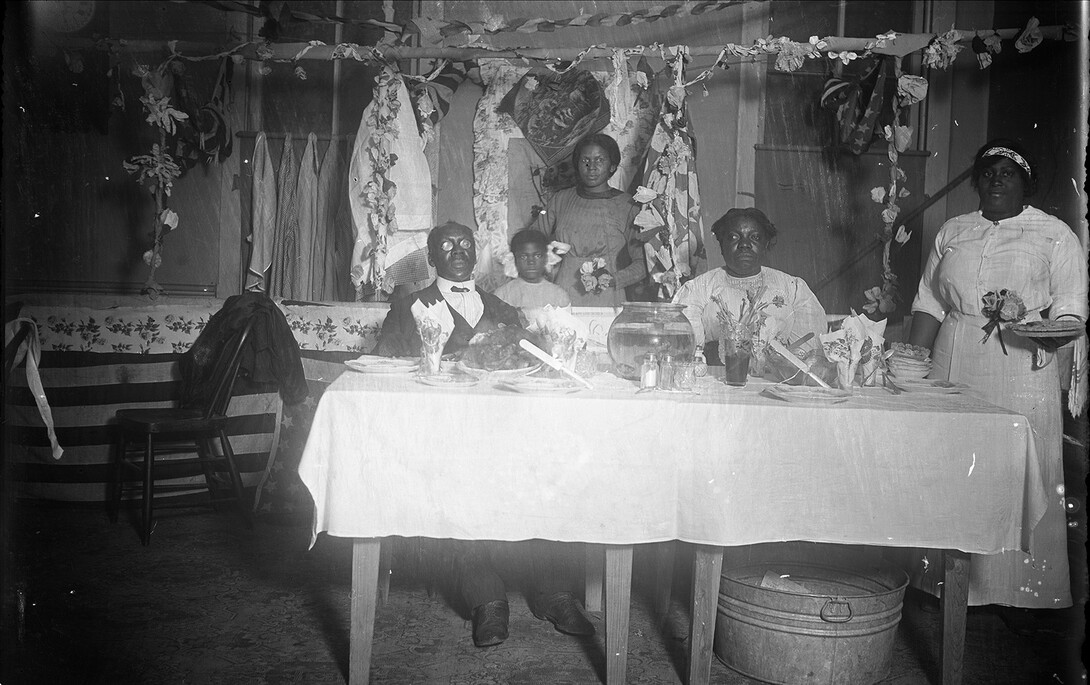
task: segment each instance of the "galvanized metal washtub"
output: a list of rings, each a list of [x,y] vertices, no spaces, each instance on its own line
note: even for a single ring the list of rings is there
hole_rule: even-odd
[[[871,555],[858,553],[849,548],[829,553],[831,546],[823,545],[819,554],[808,559],[795,548],[793,554],[776,553],[773,545],[746,563],[725,567],[722,574],[713,651],[727,666],[746,676],[771,683],[796,684],[865,685],[883,680],[891,670],[894,641],[908,579],[905,572]]]

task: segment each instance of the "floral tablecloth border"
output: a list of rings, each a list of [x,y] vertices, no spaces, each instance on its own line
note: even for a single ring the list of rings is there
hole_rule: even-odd
[[[66,351],[153,354],[184,353],[191,347],[213,314],[222,307],[223,301],[213,300],[206,305],[164,305],[141,307],[98,308],[36,305],[25,307],[21,313],[37,323],[42,350],[47,351]],[[384,304],[368,305],[281,305],[280,306],[300,348],[305,350],[369,352],[375,345],[388,306]]]

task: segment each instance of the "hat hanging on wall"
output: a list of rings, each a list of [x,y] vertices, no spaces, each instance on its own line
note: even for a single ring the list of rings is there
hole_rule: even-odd
[[[600,83],[586,70],[572,69],[564,73],[555,73],[543,67],[528,71],[503,99],[497,108],[498,112],[510,114],[534,149],[548,166],[567,158],[580,138],[605,128],[610,120],[610,104]]]

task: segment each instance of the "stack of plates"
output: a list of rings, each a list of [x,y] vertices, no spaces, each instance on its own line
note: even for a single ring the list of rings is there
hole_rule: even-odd
[[[894,343],[890,354],[887,360],[890,372],[898,379],[924,379],[930,372],[932,363],[929,355],[929,351],[925,348],[899,343]]]

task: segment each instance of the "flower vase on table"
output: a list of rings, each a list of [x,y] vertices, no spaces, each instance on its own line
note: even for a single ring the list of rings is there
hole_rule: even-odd
[[[762,352],[761,361],[763,366],[763,345],[760,340],[761,329],[768,315],[763,312],[771,303],[761,299],[766,287],[762,286],[758,289],[747,290],[739,306],[737,313],[731,311],[726,302],[714,295],[712,299],[719,307],[717,318],[722,332],[719,343],[719,354],[724,366],[724,383],[734,386],[746,386],[755,347]]]

